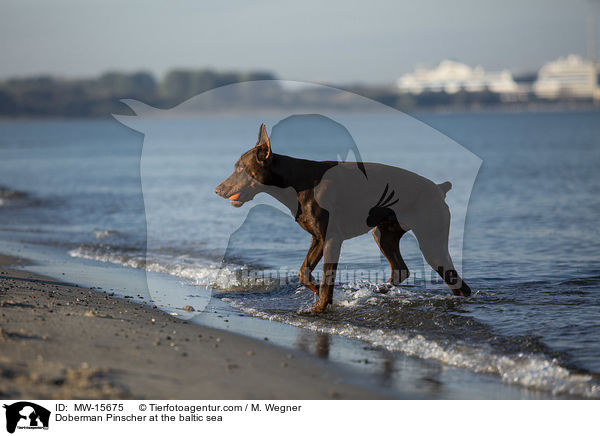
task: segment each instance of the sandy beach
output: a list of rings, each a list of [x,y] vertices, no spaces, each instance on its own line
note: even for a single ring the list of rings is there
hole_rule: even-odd
[[[323,362],[300,353],[273,346],[267,341],[259,341],[239,335],[182,321],[151,307],[111,296],[107,293],[80,287],[10,267],[25,264],[24,260],[8,256],[0,256],[0,398],[75,399],[144,399],[359,399],[382,398],[383,394],[347,384],[336,370]]]

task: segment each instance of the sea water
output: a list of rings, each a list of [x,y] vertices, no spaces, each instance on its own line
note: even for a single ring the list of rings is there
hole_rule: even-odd
[[[248,316],[275,321],[311,332],[357,339],[375,348],[499,378],[505,384],[537,389],[551,394],[591,398],[600,398],[600,234],[598,224],[600,213],[600,112],[581,113],[509,113],[416,115],[421,122],[465,147],[483,160],[468,203],[462,253],[462,274],[474,292],[471,298],[455,298],[422,261],[415,238],[405,234],[400,247],[413,275],[403,286],[381,288],[390,271],[369,233],[344,243],[333,309],[318,317],[302,311],[313,303],[315,297],[295,278],[310,243],[310,236],[299,228],[290,214],[267,203],[234,208],[213,193],[214,187],[232,172],[234,160],[253,144],[260,121],[272,126],[279,120],[249,116],[162,120],[162,131],[169,139],[169,147],[154,155],[143,155],[144,135],[113,121],[25,121],[0,123],[0,238],[11,243],[53,246],[74,259],[91,259],[181,279],[188,286],[211,290],[212,298]],[[383,126],[373,137],[378,147],[373,160],[400,165],[394,138],[386,136],[386,115],[340,115],[339,122],[360,123],[364,118]],[[170,198],[164,210],[147,196]],[[153,182],[142,189],[140,167]],[[212,142],[212,147],[197,149],[198,140]],[[410,141],[428,140],[414,135]],[[412,159],[427,159],[417,153]]]

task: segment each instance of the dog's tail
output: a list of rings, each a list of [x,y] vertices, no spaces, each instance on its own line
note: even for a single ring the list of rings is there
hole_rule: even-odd
[[[447,181],[443,183],[437,185],[440,190],[441,190],[444,197],[444,199],[447,193],[452,187],[452,186],[451,182]]]

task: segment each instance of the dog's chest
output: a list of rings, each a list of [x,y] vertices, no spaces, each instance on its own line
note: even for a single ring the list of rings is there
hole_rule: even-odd
[[[327,226],[328,216],[329,214],[324,210],[315,202],[314,197],[310,196],[307,198],[300,198],[298,203],[297,212],[295,218],[296,221],[300,227],[312,235],[318,237],[324,237]]]

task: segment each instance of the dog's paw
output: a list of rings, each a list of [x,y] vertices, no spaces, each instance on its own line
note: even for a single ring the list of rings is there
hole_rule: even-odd
[[[383,294],[387,294],[390,290],[394,288],[394,287],[395,286],[390,283],[382,283],[384,284],[379,284],[376,289],[376,292]]]
[[[322,307],[316,304],[309,306],[299,309],[297,312],[298,315],[307,316],[317,316],[322,313],[327,312],[328,308],[328,306],[324,307]]]
[[[322,305],[315,303],[312,307],[312,311],[316,313],[316,314],[323,313],[327,311],[329,306],[328,304]]]

